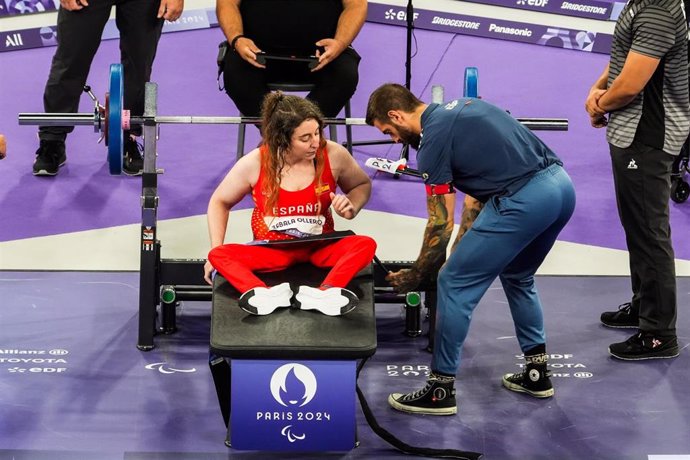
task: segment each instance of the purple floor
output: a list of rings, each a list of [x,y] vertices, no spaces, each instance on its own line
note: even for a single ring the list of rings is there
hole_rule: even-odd
[[[4,272],[0,284],[2,334],[0,345],[0,459],[179,459],[266,458],[267,454],[232,451],[224,446],[224,428],[208,367],[210,303],[189,301],[178,307],[178,333],[157,337],[155,350],[143,353],[136,349],[137,311],[137,274],[131,273],[28,272]],[[377,304],[378,350],[363,369],[359,382],[379,423],[409,444],[484,452],[486,459],[602,459],[646,459],[648,454],[690,454],[690,400],[687,393],[687,372],[690,356],[685,349],[677,359],[642,362],[619,362],[607,356],[607,344],[625,339],[630,331],[606,329],[597,322],[600,310],[617,305],[629,281],[615,277],[540,277],[538,283],[543,298],[556,397],[540,401],[501,388],[501,374],[518,370],[518,349],[503,292],[496,284],[479,304],[467,342],[457,384],[459,413],[450,417],[415,416],[395,412],[384,402],[389,391],[410,390],[420,386],[431,356],[423,349],[428,342],[425,336],[414,339],[403,336],[404,320],[399,305]],[[315,454],[311,458],[404,458],[372,432],[358,409],[358,436],[362,446],[347,453]],[[690,302],[690,279],[679,280],[679,305]],[[690,326],[687,315],[680,316],[679,331],[687,331]],[[684,348],[690,337],[681,335],[680,342]]]
[[[479,69],[479,93],[486,99],[507,109],[517,117],[569,118],[570,131],[537,133],[561,156],[576,185],[578,204],[573,218],[561,235],[562,240],[624,250],[624,238],[617,219],[607,147],[603,131],[590,128],[582,105],[589,87],[607,62],[604,55],[437,32],[415,30],[417,50],[412,65],[412,90],[429,101],[432,85],[443,85],[447,100],[461,95],[464,67],[475,66]],[[36,144],[35,127],[16,125],[16,113],[42,111],[42,92],[54,48],[0,53],[0,109],[2,113],[0,128],[8,137],[11,155],[0,163],[0,241],[134,223],[140,221],[140,180],[108,176],[104,148],[95,144],[96,138],[90,127],[78,127],[68,140],[68,164],[55,179],[35,178],[30,173]],[[206,126],[162,125],[158,164],[167,172],[159,179],[160,219],[203,214],[210,194],[235,158],[236,126],[219,125]],[[215,66],[216,44],[222,39],[219,28],[163,35],[152,78],[159,84],[159,113],[163,115],[226,115],[238,113],[225,94],[218,91]],[[404,28],[367,23],[355,44],[362,56],[360,84],[352,102],[354,117],[363,117],[369,93],[384,81],[404,82]],[[374,194],[369,209],[424,216],[426,206],[417,181],[410,179],[394,181],[377,174],[374,183]],[[117,41],[104,41],[95,60],[89,81],[98,96],[106,92],[109,64],[118,60]],[[672,221],[677,258],[690,259],[690,244],[683,231],[690,226],[690,204],[672,204]],[[399,146],[357,147],[356,156],[361,163],[369,156],[399,157]],[[356,139],[383,139],[372,127],[354,127]],[[89,98],[82,97],[82,112],[93,111]]]

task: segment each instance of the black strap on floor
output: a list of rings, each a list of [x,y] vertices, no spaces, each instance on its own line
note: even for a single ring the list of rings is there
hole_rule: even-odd
[[[209,352],[209,365],[217,395],[221,412],[226,428],[228,427],[230,416],[230,408],[231,396],[230,392],[231,386],[231,369],[229,364],[226,359]]]
[[[356,390],[366,421],[374,432],[385,441],[397,449],[406,454],[438,458],[450,458],[468,460],[477,460],[481,458],[483,454],[475,452],[463,451],[451,449],[440,449],[412,446],[402,441],[385,429],[379,425],[369,406],[363,393],[357,383]],[[366,358],[359,363],[357,370],[357,382],[359,377],[360,372],[367,360]]]

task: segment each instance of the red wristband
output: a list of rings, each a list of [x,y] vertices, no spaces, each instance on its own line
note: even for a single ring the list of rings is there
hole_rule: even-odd
[[[448,183],[444,184],[429,184],[425,185],[427,195],[430,196],[443,195],[447,194],[454,193],[454,189],[452,183]]]

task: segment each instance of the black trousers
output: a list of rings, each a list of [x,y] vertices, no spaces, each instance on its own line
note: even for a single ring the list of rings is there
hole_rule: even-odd
[[[639,330],[651,332],[660,336],[674,336],[676,332],[676,321],[677,313],[675,267],[669,219],[670,173],[675,157],[662,151],[636,142],[626,149],[610,145],[615,189],[619,215],[625,232],[629,256],[633,296],[631,308],[639,313]]]
[[[124,108],[129,109],[133,115],[143,115],[145,83],[150,79],[151,71],[163,25],[163,20],[156,17],[161,0],[98,0],[89,2],[89,6],[77,11],[69,11],[63,8],[59,9],[57,23],[58,46],[52,61],[50,72],[44,93],[44,107],[46,112],[55,113],[74,113],[78,111],[79,101],[94,57],[99,47],[104,28],[108,20],[112,7],[116,6],[116,24],[120,33],[120,48],[124,74]],[[45,140],[64,140],[73,127],[53,127],[39,127],[39,138]],[[141,134],[141,126],[132,129],[133,134]]]
[[[340,56],[317,72],[310,72],[306,62],[292,62],[269,60],[265,69],[256,68],[245,61],[233,50],[228,50],[224,64],[224,85],[227,93],[244,116],[259,117],[263,97],[270,91],[267,84],[278,82],[301,83],[312,83],[317,86],[306,97],[315,102],[326,117],[336,117],[355,92],[358,82],[358,68],[360,57],[353,48],[348,47]]]

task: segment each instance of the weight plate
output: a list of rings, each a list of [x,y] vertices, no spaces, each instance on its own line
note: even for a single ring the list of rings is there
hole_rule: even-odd
[[[123,152],[124,144],[122,125],[123,93],[123,70],[121,64],[111,64],[110,69],[110,78],[109,87],[107,131],[108,133],[108,161],[110,174],[115,175],[120,175],[122,171],[124,151]]]

